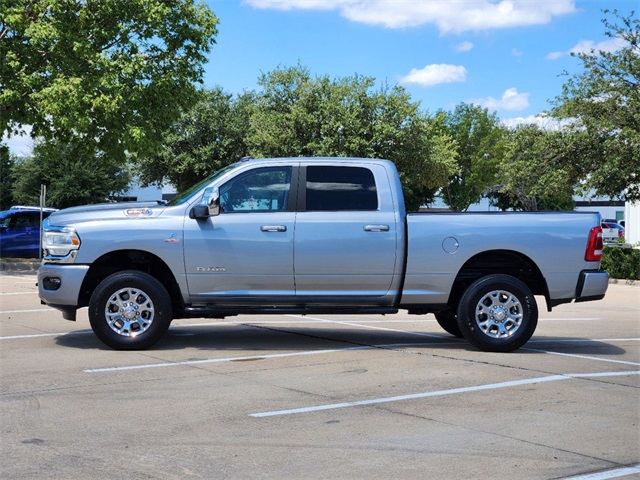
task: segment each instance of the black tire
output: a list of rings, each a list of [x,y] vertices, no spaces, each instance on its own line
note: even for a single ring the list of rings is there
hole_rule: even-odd
[[[459,326],[457,322],[457,318],[452,311],[444,311],[442,312],[435,313],[435,317],[439,325],[448,333],[458,338],[462,338],[463,336],[460,330]]]
[[[92,295],[89,304],[89,318],[92,329],[98,338],[109,347],[118,350],[138,350],[145,349],[153,345],[162,337],[169,327],[172,319],[172,305],[168,292],[162,284],[152,276],[143,272],[131,270],[119,272],[111,275],[99,283]]]
[[[469,286],[459,302],[457,314],[459,327],[462,334],[469,342],[480,350],[492,352],[510,352],[523,346],[532,336],[537,326],[538,312],[536,301],[530,289],[520,280],[512,276],[501,274],[492,274],[479,279]]]

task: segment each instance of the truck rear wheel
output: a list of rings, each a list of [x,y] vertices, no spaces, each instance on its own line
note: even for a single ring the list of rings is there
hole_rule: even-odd
[[[92,329],[98,338],[109,347],[118,350],[136,350],[148,348],[157,342],[169,328],[172,318],[172,304],[168,293],[164,286],[151,275],[138,271],[122,271],[109,276],[98,285],[91,297],[89,304],[89,318]]]
[[[474,346],[484,351],[499,352],[507,352],[515,350],[524,345],[532,336],[537,326],[538,314],[536,301],[530,289],[520,280],[509,275],[499,274],[492,274],[479,279],[469,286],[463,295],[458,306],[458,325],[463,336]]]

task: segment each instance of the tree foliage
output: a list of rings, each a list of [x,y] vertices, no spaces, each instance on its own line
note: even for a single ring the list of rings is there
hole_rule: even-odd
[[[623,248],[619,246],[604,246],[601,269],[608,272],[612,278],[635,280],[640,280],[640,250],[635,248]]]
[[[308,69],[299,66],[275,70],[261,77],[259,83],[264,90],[257,95],[251,111],[250,131],[247,140],[250,155],[259,157],[276,156],[346,156],[390,159],[397,165],[405,190],[405,200],[409,209],[417,209],[436,189],[445,185],[455,166],[455,151],[451,139],[427,116],[421,113],[418,104],[413,102],[402,87],[374,89],[374,79],[357,75],[333,80],[326,76],[313,78]]]
[[[504,210],[508,209],[529,211],[550,210],[572,210],[575,206],[573,199],[574,187],[582,174],[574,161],[576,153],[573,147],[582,144],[579,140],[570,141],[571,133],[559,131],[546,131],[534,125],[524,125],[510,132],[506,141],[504,155],[500,168],[499,182],[489,195],[494,204]]]
[[[217,19],[205,4],[189,0],[50,0],[46,1],[18,0],[0,0],[0,129],[15,134],[25,125],[31,125],[33,138],[55,139],[63,144],[95,142],[97,151],[105,152],[111,160],[124,161],[126,153],[150,154],[161,142],[163,132],[194,99],[195,83],[201,80],[204,62],[217,33]]]
[[[247,106],[251,101],[251,94],[244,95],[234,100],[231,95],[226,93],[220,88],[198,91],[199,101],[187,112],[165,133],[162,150],[155,156],[141,159],[137,162],[142,182],[146,184],[162,184],[168,182],[175,186],[179,192],[184,190],[220,168],[247,155],[247,148],[245,144],[245,137],[249,128],[249,111]]]
[[[63,208],[84,204],[99,203],[109,201],[111,197],[123,193],[128,186],[131,178],[129,170],[102,153],[95,151],[95,145],[89,143],[84,146],[70,145],[63,145],[56,142],[42,142],[35,145],[32,157],[18,158],[13,169],[13,184],[12,189],[13,203],[35,205],[39,205],[40,185],[47,185],[47,206]]]
[[[615,11],[604,10],[604,14],[612,14],[617,20],[617,24],[605,18],[603,22],[608,36],[621,39],[625,43],[624,47],[614,52],[597,51],[593,49],[588,53],[572,54],[582,62],[583,71],[569,78],[564,85],[562,94],[554,100],[553,116],[573,121],[571,127],[577,135],[585,131],[591,147],[591,154],[573,158],[574,162],[581,162],[586,175],[585,188],[594,190],[597,194],[629,200],[640,200],[640,20],[634,17],[634,12],[625,17]]]
[[[465,211],[480,200],[490,186],[494,185],[499,177],[503,146],[506,130],[500,126],[500,121],[495,113],[490,114],[488,110],[476,105],[462,103],[456,106],[454,112],[440,112],[444,117],[445,128],[454,140],[457,154],[457,168],[449,183],[442,191],[443,200],[453,211]]]

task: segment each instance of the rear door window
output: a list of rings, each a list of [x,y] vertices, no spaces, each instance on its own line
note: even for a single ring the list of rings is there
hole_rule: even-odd
[[[374,176],[371,170],[361,167],[317,166],[308,166],[306,173],[306,211],[374,211],[378,209],[378,196]]]

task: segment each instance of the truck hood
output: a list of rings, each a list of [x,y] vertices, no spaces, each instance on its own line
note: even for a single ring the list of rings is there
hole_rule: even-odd
[[[68,208],[55,212],[47,218],[49,225],[58,226],[63,226],[91,221],[102,220],[115,220],[143,218],[149,218],[157,216],[166,208],[165,203],[158,201],[151,201],[147,202],[112,203],[89,205]]]

